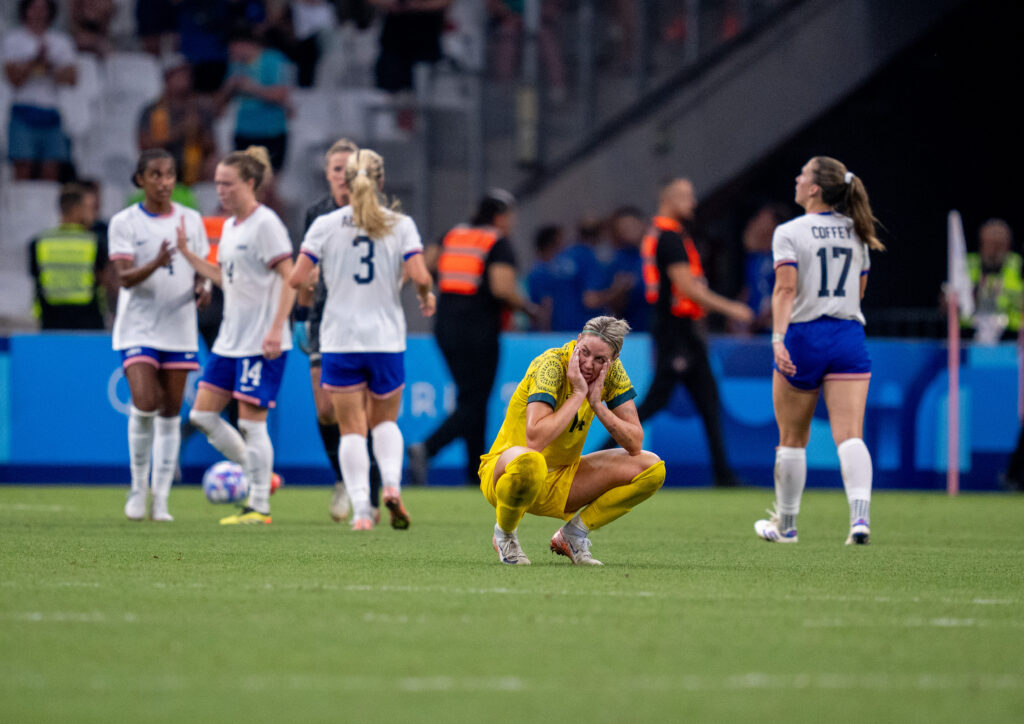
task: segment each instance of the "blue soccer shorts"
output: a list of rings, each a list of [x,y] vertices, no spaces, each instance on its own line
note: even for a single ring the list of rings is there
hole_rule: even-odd
[[[226,357],[211,353],[205,364],[199,387],[231,395],[235,398],[263,408],[272,408],[276,406],[276,398],[282,382],[287,354],[283,353],[280,357],[270,360],[261,355],[236,358]]]
[[[817,390],[825,380],[854,379],[869,379],[871,375],[871,361],[866,347],[864,327],[858,320],[844,320],[824,316],[815,320],[789,324],[784,344],[798,372],[792,377],[784,377],[792,386],[805,391]],[[777,368],[773,361],[773,370]]]
[[[328,391],[337,392],[348,392],[368,387],[371,394],[379,398],[386,398],[400,391],[404,386],[404,353],[365,352],[357,353],[331,353],[323,352],[321,362],[321,386]]]
[[[139,363],[148,364],[158,369],[174,369],[195,370],[199,369],[197,352],[167,351],[149,347],[131,347],[120,351],[122,362],[122,367],[126,369],[130,366]]]

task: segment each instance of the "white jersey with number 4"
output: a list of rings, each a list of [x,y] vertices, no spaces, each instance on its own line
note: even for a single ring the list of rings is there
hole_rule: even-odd
[[[870,267],[869,248],[856,236],[851,219],[841,214],[827,212],[807,214],[780,225],[775,229],[772,246],[775,269],[787,264],[797,267],[798,281],[791,322],[808,322],[823,316],[865,322],[860,305],[860,278],[867,274]]]
[[[205,257],[210,249],[201,216],[193,210],[172,202],[172,211],[166,215],[151,215],[139,202],[112,216],[108,230],[110,260],[127,259],[136,267],[147,264],[157,256],[163,241],[168,241],[174,251],[169,263],[153,272],[148,278],[132,287],[119,290],[113,333],[113,349],[120,350],[141,346],[176,352],[194,352],[198,350],[197,318],[195,302],[195,271],[183,257],[176,252],[178,227],[184,217],[188,247],[197,255]]]
[[[292,249],[287,230],[278,216],[264,205],[259,205],[253,213],[240,222],[233,216],[225,222],[218,248],[218,263],[221,268],[224,302],[223,319],[212,350],[217,355],[236,358],[262,354],[262,344],[276,315],[283,286],[283,281],[275,266],[284,259],[291,257]],[[292,346],[290,329],[286,322],[282,332],[282,351],[290,350]]]
[[[423,250],[421,238],[411,217],[387,211],[396,220],[389,233],[378,239],[373,239],[355,225],[351,205],[316,218],[307,232],[300,250],[320,265],[321,275],[328,291],[320,331],[320,350],[329,353],[370,352],[403,352],[406,348],[406,322],[400,298],[404,261]]]

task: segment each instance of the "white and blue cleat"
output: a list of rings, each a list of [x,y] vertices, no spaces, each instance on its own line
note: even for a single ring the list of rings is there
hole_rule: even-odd
[[[798,543],[797,528],[791,528],[784,531],[780,529],[780,518],[777,513],[769,509],[768,511],[770,518],[756,521],[754,525],[755,532],[759,537],[768,542],[789,543]]]
[[[870,528],[864,519],[858,519],[851,527],[849,535],[845,543],[847,545],[867,545],[870,540]]]

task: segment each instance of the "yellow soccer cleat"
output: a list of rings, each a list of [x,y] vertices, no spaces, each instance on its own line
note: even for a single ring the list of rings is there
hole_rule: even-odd
[[[241,525],[270,524],[272,521],[270,514],[263,514],[251,508],[247,507],[242,509],[239,513],[220,519],[220,525]]]

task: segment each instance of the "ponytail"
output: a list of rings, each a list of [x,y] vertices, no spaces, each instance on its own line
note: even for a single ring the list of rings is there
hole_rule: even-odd
[[[355,224],[366,232],[371,238],[378,239],[389,233],[397,219],[392,212],[397,211],[398,205],[395,201],[389,209],[382,205],[383,198],[381,191],[384,175],[383,160],[380,155],[370,149],[361,149],[350,156],[346,165],[345,175],[350,194],[350,203]]]
[[[838,160],[824,156],[814,157],[815,164],[814,183],[820,187],[822,192],[822,201],[852,219],[855,233],[862,242],[867,244],[871,250],[884,251],[886,247],[877,237],[876,227],[878,221],[873,214],[866,189],[861,179],[851,172]]]

